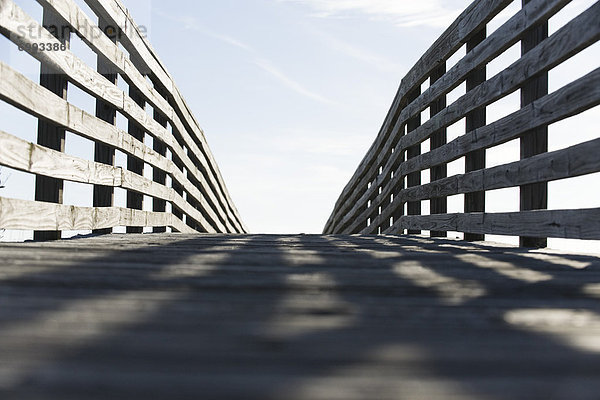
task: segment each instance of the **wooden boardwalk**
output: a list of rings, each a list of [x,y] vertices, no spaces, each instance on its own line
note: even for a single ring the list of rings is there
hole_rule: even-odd
[[[413,236],[371,236],[161,235],[113,235],[47,243],[6,244],[0,245],[0,399],[343,399],[598,399],[600,395],[600,257],[573,255]]]

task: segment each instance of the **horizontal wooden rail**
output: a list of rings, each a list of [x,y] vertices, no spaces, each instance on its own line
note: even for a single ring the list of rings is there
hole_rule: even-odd
[[[90,230],[106,228],[117,226],[169,226],[183,233],[192,233],[196,232],[170,213],[161,213],[114,207],[104,207],[98,208],[82,207],[4,198],[0,197],[0,225],[6,229],[25,230],[39,229],[44,230]]]
[[[493,123],[474,128],[451,142],[435,142],[425,154],[414,154],[413,149],[477,110],[481,110],[517,90],[529,90],[533,83],[546,78],[548,71],[600,40],[600,2],[595,4],[547,38],[543,37],[525,50],[519,59],[498,74],[474,85],[456,101],[446,105],[446,95],[513,45],[529,39],[534,32],[542,32],[549,19],[563,8],[571,0],[526,0],[521,10],[488,36],[473,42],[466,55],[446,72],[445,63],[461,45],[485,30],[486,24],[511,2],[480,0],[471,4],[420,60],[402,81],[400,88],[378,136],[340,196],[324,228],[324,233],[399,233],[430,229],[436,236],[447,229],[476,234],[538,235],[534,237],[560,236],[560,230],[553,230],[544,235],[534,232],[482,229],[474,224],[472,231],[468,223],[472,218],[464,218],[459,225],[432,225],[424,221],[446,221],[445,215],[403,215],[405,204],[409,204],[408,214],[421,214],[417,208],[409,206],[429,199],[432,209],[446,211],[446,197],[512,187],[523,187],[598,172],[596,140],[551,153],[534,153],[526,155],[523,160],[492,168],[470,171],[464,174],[447,177],[443,174],[432,174],[432,182],[416,186],[411,176],[419,176],[425,170],[445,171],[448,163],[528,135],[536,130],[600,105],[600,68],[550,94],[538,94],[517,111]],[[414,122],[421,112],[437,103],[429,120]],[[547,196],[540,185],[526,195]],[[431,85],[421,93],[421,84],[430,77]],[[556,214],[539,212],[534,214],[539,218]],[[586,238],[598,230],[591,228]],[[456,214],[452,214],[452,221],[457,220]]]
[[[128,197],[128,206],[141,210],[142,195],[153,197],[154,210],[164,210],[165,201],[171,203],[177,220],[184,221],[191,228],[206,232],[247,232],[228,193],[203,133],[170,76],[123,6],[119,1],[88,1],[99,22],[95,22],[72,0],[37,0],[44,7],[44,22],[40,23],[26,14],[11,0],[0,0],[0,32],[41,62],[43,68],[58,77],[62,77],[94,97],[103,111],[95,116],[85,112],[50,90],[30,80],[0,60],[0,99],[38,118],[51,126],[77,134],[106,147],[102,156],[96,151],[99,162],[77,159],[61,154],[61,149],[46,152],[38,145],[23,142],[9,134],[1,133],[2,145],[11,146],[17,151],[31,150],[31,154],[8,155],[3,151],[0,164],[53,179],[62,186],[62,180],[93,184],[98,188],[122,187],[138,197]],[[56,47],[62,42],[44,27],[50,20],[78,34],[98,57],[98,70],[91,68],[66,47],[58,51],[38,51],[39,43],[48,43]],[[128,170],[114,167],[114,150],[121,151],[128,155]],[[129,132],[118,129],[111,114],[119,113],[129,120]],[[129,54],[123,52],[114,38],[100,30],[100,26],[111,26]],[[102,207],[113,208],[112,190],[103,191]],[[141,176],[144,162],[154,169],[154,181]],[[129,85],[129,94],[116,85],[116,75]],[[144,135],[150,135],[154,141],[154,150],[144,144]],[[23,34],[22,26],[35,29],[40,35]],[[154,110],[153,118],[144,108],[146,101]],[[165,177],[171,176],[171,186],[166,186]],[[32,161],[30,165],[24,166],[24,160]],[[60,169],[49,169],[59,165]]]
[[[389,229],[383,233],[393,233],[400,229],[411,229],[449,231],[466,231],[483,234],[537,236],[543,236],[561,238],[584,239],[599,239],[600,231],[598,224],[591,224],[590,221],[600,221],[600,207],[592,209],[562,210],[538,210],[507,213],[461,213],[419,216],[403,216]]]

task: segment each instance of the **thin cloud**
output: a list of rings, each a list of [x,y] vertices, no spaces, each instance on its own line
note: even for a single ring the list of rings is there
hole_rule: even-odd
[[[269,74],[285,86],[295,92],[303,96],[322,103],[324,104],[333,105],[336,103],[331,100],[326,98],[308,89],[298,82],[288,76],[276,67],[269,61],[258,57],[253,63]]]
[[[414,26],[427,26],[440,27],[447,26],[459,13],[465,5],[465,1],[453,0],[277,0],[282,2],[303,4],[313,9],[316,17],[350,17],[358,15],[366,15],[372,18],[388,20],[401,27]]]
[[[390,59],[366,49],[347,42],[325,32],[316,30],[312,30],[313,33],[319,37],[321,41],[336,51],[341,53],[347,56],[363,62],[372,66],[382,71],[397,71],[402,70],[402,65]]]
[[[198,32],[218,40],[229,45],[245,50],[245,51],[253,53],[254,49],[249,45],[233,37],[220,33],[214,31],[200,24],[197,19],[191,16],[175,16],[167,13],[157,8],[156,13],[163,17],[181,24],[184,30]]]
[[[201,33],[211,37],[229,45],[243,50],[253,55],[253,64],[266,72],[282,84],[289,89],[303,96],[324,104],[331,105],[336,104],[331,100],[326,98],[319,94],[308,89],[298,82],[287,75],[268,60],[259,56],[258,52],[251,46],[237,39],[227,35],[213,31],[201,25],[194,17],[188,16],[184,16],[180,17],[171,15],[157,9],[158,14],[164,17],[182,24],[184,29]]]

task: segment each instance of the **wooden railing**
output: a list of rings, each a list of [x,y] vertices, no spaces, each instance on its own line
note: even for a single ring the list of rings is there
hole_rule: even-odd
[[[432,236],[445,236],[448,231],[465,232],[465,240],[481,240],[484,234],[520,236],[521,246],[545,247],[547,237],[600,239],[600,208],[547,210],[547,182],[594,173],[600,171],[600,138],[548,153],[548,125],[588,110],[600,103],[600,69],[596,69],[548,95],[548,71],[595,43],[600,37],[600,2],[595,4],[548,37],[548,20],[571,1],[567,0],[524,0],[522,8],[497,30],[486,35],[487,24],[513,1],[507,0],[478,0],[471,4],[420,59],[402,81],[392,106],[376,139],[341,195],[324,229],[324,233],[368,234],[430,231]],[[520,186],[520,211],[507,213],[485,213],[485,191]],[[485,150],[520,138],[521,160],[486,169]],[[522,94],[520,110],[486,125],[486,107],[517,90]],[[522,53],[519,59],[490,79],[486,79],[486,65],[520,41]],[[463,118],[466,122],[466,133],[447,143],[447,128]],[[448,213],[448,196],[464,194],[464,213]],[[465,173],[447,177],[447,164],[465,158]],[[447,94],[466,82],[466,94],[447,105]],[[467,52],[452,68],[446,70],[447,62],[465,44]],[[421,215],[421,201],[430,201],[430,215]],[[421,184],[421,171],[430,170],[430,183]],[[422,122],[421,113],[429,107],[430,119]],[[421,154],[421,145],[428,140],[430,151]],[[422,84],[429,80],[430,86],[421,93]]]
[[[44,10],[42,24],[32,18],[11,0],[0,0],[0,32],[41,63],[40,85],[5,63],[0,61],[0,99],[38,118],[38,144],[33,144],[0,130],[0,164],[36,175],[35,201],[0,198],[0,228],[35,230],[35,239],[58,239],[62,230],[93,230],[97,233],[108,233],[116,226],[126,226],[128,232],[141,232],[144,227],[153,227],[155,232],[164,232],[167,226],[179,232],[220,232],[239,233],[247,231],[230,197],[202,131],[171,77],[144,35],[119,0],[84,0],[95,15],[88,15],[72,0],[37,0]],[[94,185],[93,207],[76,207],[62,204],[63,180]],[[64,154],[66,130],[95,142],[95,154],[93,162]],[[96,113],[92,115],[65,100],[70,85],[76,86],[96,99]],[[96,69],[88,65],[69,50],[70,35],[76,35],[98,56]],[[127,189],[127,207],[114,207],[114,188]],[[127,155],[127,168],[115,166],[115,149]],[[128,131],[117,128],[117,113],[128,119]],[[144,195],[153,198],[152,211],[142,211]],[[146,164],[152,167],[152,178],[142,176]],[[152,137],[152,148],[145,144],[146,134]],[[122,90],[117,82],[120,78],[129,87]],[[154,111],[147,114],[148,104]]]

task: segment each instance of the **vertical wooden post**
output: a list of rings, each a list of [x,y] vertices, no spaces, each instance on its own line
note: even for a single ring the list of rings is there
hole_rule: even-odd
[[[153,170],[153,181],[166,186],[166,172],[161,169],[155,167]],[[167,145],[155,138],[153,142],[153,148],[159,155],[166,156]],[[153,198],[153,212],[166,212],[166,201],[158,198]],[[156,108],[154,110],[154,119],[162,126],[166,128],[168,123],[168,118]],[[153,227],[153,233],[161,233],[166,232],[166,227]],[[166,98],[166,90],[160,88],[155,84],[160,95]]]
[[[478,212],[485,212],[485,191],[479,191],[465,194],[464,203],[464,207],[465,213]],[[465,158],[465,172],[469,172],[485,168],[486,162],[486,156],[485,149],[469,152]],[[467,114],[466,119],[466,131],[469,132],[475,129],[486,125],[486,107],[481,107]],[[486,67],[484,66],[474,70],[467,76],[466,83],[466,90],[471,91],[486,80]],[[486,38],[486,27],[477,32],[473,36],[467,43],[467,52],[471,52],[474,48]],[[481,234],[476,234],[465,232],[464,239],[468,241],[480,241],[484,240],[485,236]]]
[[[380,201],[380,205],[382,214],[386,212],[386,210],[390,205],[390,194],[384,197]],[[379,228],[382,233],[390,227],[390,220],[388,217],[386,220],[380,221]],[[391,179],[390,173],[383,177],[380,187],[384,188],[388,185]],[[384,165],[388,163],[389,158],[394,154],[390,151],[388,154],[388,158],[384,160]],[[391,171],[396,171],[393,167]]]
[[[114,188],[109,186],[94,185],[93,192],[93,207],[112,207],[114,204]],[[114,166],[115,162],[115,149],[110,146],[96,142],[95,145],[95,154],[94,161]],[[116,124],[116,109],[106,102],[101,99],[96,99],[96,116],[100,119],[114,125]],[[97,58],[97,71],[114,84],[117,84],[118,75],[112,66],[105,57],[99,54]],[[109,23],[100,17],[98,25],[105,33]],[[94,234],[108,234],[112,233],[112,228],[94,230]],[[108,37],[115,43],[117,42],[117,34]]]
[[[404,204],[405,203],[401,202],[394,207],[392,213],[392,221],[394,225],[404,214]],[[404,179],[403,176],[401,180],[400,178],[398,184],[393,190],[393,200],[395,203],[396,200],[401,194],[404,188]],[[394,174],[396,174],[400,166],[405,160],[405,154],[403,151],[398,157],[398,159],[396,163],[393,167]],[[394,152],[399,151],[396,146],[398,142],[405,134],[406,127],[404,124],[398,134],[398,138],[394,147]],[[404,233],[404,229],[400,229],[400,230],[394,233],[402,235]],[[389,179],[393,179],[391,175]]]
[[[35,200],[44,202],[63,203],[63,180],[37,175],[36,174],[35,189]],[[65,130],[54,124],[40,119],[38,122],[38,131],[37,144],[59,151],[64,152],[65,148]],[[66,76],[53,69],[46,64],[41,63],[40,85],[44,87],[63,99],[67,100],[67,93],[68,81]],[[47,7],[43,11],[43,26],[56,36],[58,40],[67,45],[70,43],[70,28],[64,20],[58,15]],[[61,231],[34,231],[34,240],[39,241],[57,240],[61,238]]]
[[[409,188],[421,185],[421,170],[407,174],[407,187]],[[407,215],[421,215],[421,201],[412,201],[407,203]],[[421,122],[421,116],[420,113],[407,121],[407,134],[409,134],[420,126]],[[413,158],[421,154],[421,144],[419,144],[412,146],[407,149],[407,159]],[[421,94],[421,90],[420,86],[407,94],[408,105]],[[421,230],[408,229],[408,234],[420,234]]]
[[[430,200],[430,214],[443,214],[447,213],[447,197],[441,197],[439,198],[434,198]],[[447,129],[445,128],[432,134],[430,140],[430,146],[431,150],[439,147],[447,143]],[[430,181],[432,182],[447,177],[447,164],[444,164],[435,166],[430,169]],[[444,95],[439,98],[430,105],[430,115],[432,117],[442,111],[446,106],[446,96]],[[446,73],[446,63],[444,62],[437,67],[432,73],[430,77],[430,84],[432,85]],[[431,237],[446,237],[447,233],[444,231],[431,231]]]
[[[376,174],[372,181],[371,188],[373,189],[373,193],[370,198],[370,202],[371,206],[375,203],[379,194],[378,189],[379,185],[378,187],[379,169]],[[378,217],[378,207],[374,207],[376,208],[370,213],[368,217],[371,223],[371,233],[377,234],[377,227],[373,225],[374,220]]]
[[[546,125],[527,132],[521,136],[520,143],[520,158],[523,159],[548,151],[548,129]],[[541,209],[547,209],[547,202],[548,184],[545,182],[526,185],[520,187],[520,210],[523,211]],[[521,93],[521,108],[548,94],[548,74],[544,73],[528,81],[522,86]],[[533,27],[527,31],[521,43],[522,51],[522,55],[527,53],[548,37],[548,21]],[[520,237],[520,246],[532,248],[542,248],[547,247],[547,238],[525,237]],[[523,7],[532,0],[522,0]]]
[[[176,167],[185,174],[185,170],[183,162],[176,155],[172,153],[172,160]],[[176,193],[183,197],[184,189],[183,191],[183,186],[174,180],[172,181],[172,187]],[[177,207],[173,202],[172,204],[172,212],[179,220],[183,221],[183,214],[182,210]],[[176,139],[180,146],[182,146],[182,142],[174,126],[173,131],[175,139]]]
[[[143,209],[143,195],[134,191],[128,190],[127,193],[127,208],[141,210]],[[129,155],[127,158],[127,169],[139,175],[143,175],[144,169],[144,161]],[[144,129],[135,122],[129,119],[128,128],[129,134],[143,143],[145,134]],[[145,106],[145,99],[139,90],[131,86],[129,89],[129,94],[133,101],[143,109]],[[143,233],[143,227],[126,227],[126,233]]]

